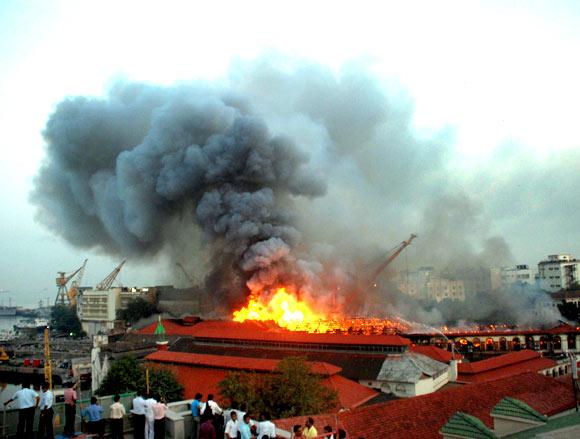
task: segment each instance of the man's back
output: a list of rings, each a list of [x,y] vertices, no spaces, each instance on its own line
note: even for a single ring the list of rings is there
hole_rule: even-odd
[[[216,439],[216,432],[212,422],[208,421],[206,421],[201,425],[199,435],[199,439]]]

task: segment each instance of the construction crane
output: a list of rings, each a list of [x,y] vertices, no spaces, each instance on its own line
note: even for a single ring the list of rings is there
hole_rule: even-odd
[[[56,278],[57,294],[55,302],[55,305],[61,305],[70,304],[70,300],[67,285],[69,281],[73,278],[82,270],[83,270],[86,264],[86,259],[84,264],[72,273],[68,274],[64,272],[57,272],[58,276]]]
[[[75,278],[71,283],[71,287],[68,291],[68,295],[69,301],[71,306],[76,306],[77,300],[78,295],[79,297],[79,288],[81,285],[82,280],[84,275],[85,269],[88,259],[85,259],[83,265]]]
[[[189,274],[184,267],[180,262],[177,262],[175,265],[181,270],[187,280],[189,281],[190,285],[191,286],[195,286],[197,282],[195,281],[197,280],[194,276]]]
[[[411,234],[409,238],[401,243],[393,249],[391,250],[390,254],[386,260],[376,268],[372,274],[371,279],[371,285],[376,286],[376,282],[381,273],[386,269],[386,267],[392,263],[394,259],[396,259],[406,247],[410,245],[411,243],[417,236],[416,234]]]
[[[123,260],[112,272],[95,287],[95,290],[100,291],[105,291],[109,289],[115,280],[117,276],[121,270],[126,261],[127,260]]]

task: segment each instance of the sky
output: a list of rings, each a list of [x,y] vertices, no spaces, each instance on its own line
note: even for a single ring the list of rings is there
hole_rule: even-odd
[[[72,271],[89,258],[84,284],[94,284],[106,276],[121,260],[94,251],[75,248],[36,222],[35,209],[29,202],[33,182],[46,152],[42,132],[56,104],[71,95],[103,96],[114,81],[118,79],[168,85],[191,79],[215,80],[227,76],[232,66],[272,53],[323,65],[337,72],[345,65],[363,65],[386,85],[394,83],[406,91],[413,104],[413,127],[425,137],[451,126],[453,134],[453,154],[446,166],[472,184],[478,179],[502,182],[517,173],[519,180],[543,185],[546,180],[525,173],[531,169],[505,169],[506,156],[521,155],[523,162],[541,168],[556,199],[544,209],[545,228],[531,226],[537,219],[524,208],[518,215],[496,202],[503,194],[493,192],[493,183],[486,186],[497,220],[492,227],[508,241],[517,262],[534,264],[548,254],[562,252],[580,253],[577,223],[572,217],[561,223],[554,219],[572,215],[579,200],[578,191],[562,197],[568,186],[557,180],[569,178],[577,161],[566,160],[580,150],[580,138],[576,121],[580,99],[580,3],[572,1],[347,2],[268,2],[264,1],[224,2],[138,2],[14,1],[0,0],[0,199],[0,291],[0,299],[28,306],[55,295],[54,277],[57,271]],[[125,285],[143,285],[168,281],[163,259],[151,262],[129,261],[118,278]],[[542,187],[523,187],[520,201],[512,192],[510,205],[526,203]]]

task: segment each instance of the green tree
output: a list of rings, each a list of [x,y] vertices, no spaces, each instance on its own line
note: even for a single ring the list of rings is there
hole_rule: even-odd
[[[66,333],[76,338],[86,335],[82,329],[81,324],[74,307],[63,305],[55,305],[52,309],[51,313],[50,328],[59,332]]]
[[[109,395],[146,389],[146,372],[145,368],[136,358],[129,356],[124,356],[115,361],[108,372],[96,393],[99,395]],[[183,399],[183,388],[177,380],[172,372],[164,369],[150,368],[149,373],[149,378],[150,390],[153,394],[163,396],[169,401],[177,401]]]
[[[233,402],[246,403],[254,412],[266,412],[275,418],[283,418],[325,412],[335,407],[337,403],[337,395],[335,391],[324,386],[320,377],[314,374],[308,364],[301,357],[287,357],[278,364],[274,373],[270,374],[246,373],[230,373],[220,384],[220,392]]]
[[[118,318],[132,324],[144,318],[150,317],[152,315],[157,312],[156,306],[150,302],[142,298],[136,298],[129,301],[126,308],[118,311]]]

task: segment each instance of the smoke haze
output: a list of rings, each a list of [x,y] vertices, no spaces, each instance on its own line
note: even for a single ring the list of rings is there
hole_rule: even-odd
[[[397,84],[381,82],[362,66],[346,66],[339,74],[314,64],[271,56],[233,66],[228,79],[211,84],[191,83],[165,87],[118,82],[105,98],[74,97],[60,102],[46,126],[47,157],[36,179],[32,200],[38,208],[38,220],[75,246],[98,249],[108,254],[142,259],[166,253],[172,261],[205,261],[205,285],[215,301],[228,309],[243,302],[247,293],[289,283],[297,293],[316,296],[320,304],[330,303],[332,292],[340,289],[346,311],[361,312],[367,297],[360,297],[368,267],[380,262],[388,249],[415,231],[419,237],[408,250],[413,266],[431,265],[442,271],[456,272],[485,267],[498,267],[516,263],[507,241],[498,234],[493,215],[501,201],[481,196],[489,195],[495,182],[488,176],[474,183],[453,168],[453,130],[448,128],[426,137],[413,128],[413,102]],[[396,312],[432,323],[444,318],[440,311],[407,306],[385,282],[380,300],[385,313]],[[505,297],[489,296],[487,315],[502,308]],[[470,301],[456,312],[477,319]],[[542,178],[523,170],[512,175],[514,179]]]

